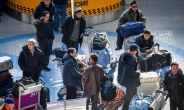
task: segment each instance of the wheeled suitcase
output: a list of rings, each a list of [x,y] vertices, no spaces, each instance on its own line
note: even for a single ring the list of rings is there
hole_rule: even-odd
[[[42,86],[40,96],[40,106],[41,104],[44,109],[46,108],[46,103],[49,102],[50,102],[50,91],[48,87]]]
[[[139,22],[128,22],[120,26],[120,32],[122,36],[122,37],[127,38],[131,36],[141,34],[144,30],[144,28],[143,23]]]
[[[4,57],[0,57],[0,72],[8,70],[13,68],[13,63],[11,58],[7,56],[2,56]]]
[[[141,73],[140,75],[140,79],[141,85],[138,87],[137,92],[139,93],[143,93],[145,95],[152,94],[154,90],[155,91],[159,86],[159,75],[155,72],[148,72],[144,73]]]

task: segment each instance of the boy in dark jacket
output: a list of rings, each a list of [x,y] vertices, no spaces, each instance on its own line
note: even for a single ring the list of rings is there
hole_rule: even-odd
[[[76,54],[76,49],[74,48],[70,48],[68,49],[68,53],[65,57],[64,55],[64,59],[62,60],[64,60],[63,75],[63,83],[66,87],[67,93],[66,99],[68,100],[69,99],[76,99],[77,97],[76,90],[76,86],[80,85],[79,84],[79,82],[83,76],[83,74],[81,74],[78,70],[79,66],[78,68],[78,64],[76,60],[75,59],[77,55]]]
[[[175,62],[174,61],[171,65],[171,70],[169,70],[169,71],[165,73],[164,85],[164,89],[165,93],[167,93],[170,99],[170,110],[177,110],[178,107],[178,110],[183,110],[184,93],[184,75],[182,71],[179,67],[179,64]]]
[[[21,51],[18,59],[18,63],[20,67],[23,72],[23,76],[29,77],[33,77],[31,78],[35,81],[38,81],[40,75],[43,68],[46,64],[45,62],[44,64],[44,59],[43,54],[41,50],[41,49],[36,46],[36,40],[32,39],[29,39],[28,41],[28,45],[27,45],[23,47],[22,46],[22,51]]]
[[[140,73],[141,72],[137,71],[137,64],[136,55],[138,50],[138,46],[136,44],[132,44],[130,47],[129,52],[126,52],[120,55],[118,67],[118,73],[117,80],[119,84],[125,87],[126,87],[126,94],[124,104],[122,110],[128,110],[129,104],[134,95],[137,93],[137,89],[136,88],[140,86],[140,81],[139,79]]]
[[[53,16],[55,11],[55,7],[51,2],[51,0],[42,0],[42,2],[40,2],[40,3],[36,8],[35,12],[34,13],[34,18],[36,19],[40,19],[42,15],[43,11],[48,11],[50,15],[50,19],[53,20]]]
[[[144,30],[143,34],[142,34],[138,37],[136,38],[135,43],[140,47],[140,51],[143,53],[150,53],[153,51],[152,47],[153,49],[154,44],[153,37],[154,39],[153,35],[150,34],[152,33],[148,30]]]
[[[72,47],[76,49],[78,53],[78,46],[79,44],[82,45],[83,38],[80,37],[83,32],[84,34],[86,27],[86,21],[82,15],[82,9],[80,8],[76,8],[74,12],[75,14],[73,19],[72,16],[68,17],[63,24],[62,29],[63,34],[62,41],[65,45],[66,43],[67,48],[68,48]]]

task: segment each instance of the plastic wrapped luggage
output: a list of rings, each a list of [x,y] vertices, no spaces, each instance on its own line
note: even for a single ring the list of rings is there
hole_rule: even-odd
[[[108,42],[108,37],[106,33],[107,32],[98,32],[100,33],[96,32],[93,37],[93,39],[91,39],[91,47],[96,50],[106,49],[105,48]]]
[[[128,22],[120,26],[120,32],[122,36],[122,37],[127,38],[134,35],[141,34],[144,30],[144,28],[143,23],[139,22]]]
[[[8,70],[13,68],[13,63],[11,58],[7,56],[2,56],[4,57],[0,57],[0,72]]]
[[[138,87],[137,92],[140,93],[144,93],[144,95],[152,94],[154,90],[155,91],[159,86],[159,75],[155,72],[148,72],[144,73],[141,73],[140,75],[140,79],[141,85]]]

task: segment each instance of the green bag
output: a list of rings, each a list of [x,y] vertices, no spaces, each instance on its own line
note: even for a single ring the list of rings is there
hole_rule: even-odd
[[[48,87],[42,86],[40,96],[40,106],[41,104],[44,109],[46,108],[46,102],[50,102],[50,91]]]

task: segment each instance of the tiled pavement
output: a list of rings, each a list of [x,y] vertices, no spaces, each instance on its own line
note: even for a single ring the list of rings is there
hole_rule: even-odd
[[[142,10],[145,15],[147,19],[147,23],[146,27],[151,30],[152,33],[155,37],[155,41],[161,44],[161,48],[169,50],[172,54],[173,61],[175,61],[179,63],[182,70],[184,70],[183,64],[184,62],[184,49],[183,45],[184,39],[183,40],[184,30],[184,21],[183,23],[184,17],[184,12],[183,7],[184,1],[182,0],[138,0],[139,4],[139,8]],[[26,44],[28,39],[31,38],[35,38],[35,29],[33,25],[29,24],[23,23],[12,18],[7,16],[4,12],[3,14],[2,18],[2,22],[0,24],[0,56],[5,55],[9,55],[13,58],[14,62],[14,69],[10,71],[12,72],[15,77],[15,79],[21,77],[21,72],[17,64],[17,56],[18,56],[22,46]],[[51,60],[55,57],[51,55],[50,66],[53,68],[51,72],[47,72],[43,71],[42,76],[43,78],[48,79],[50,79],[46,81],[49,82],[48,86],[51,87],[51,91],[52,95],[51,94],[52,101],[58,100],[56,93],[57,93],[58,89],[62,86],[60,70],[56,67],[56,62],[52,63]],[[105,31],[107,32],[114,56],[116,56],[120,55],[123,51],[114,51],[115,47],[116,37],[115,28],[116,30],[118,20],[116,20],[111,22],[103,24],[95,25],[94,28],[96,30]],[[61,42],[60,42],[62,34],[59,32],[56,33],[56,38],[54,41],[53,47],[56,47],[61,46]],[[87,52],[87,45],[83,44],[82,48],[86,54]],[[167,102],[167,104],[164,109],[165,110],[169,110],[169,102]],[[116,75],[116,72],[113,73]]]

